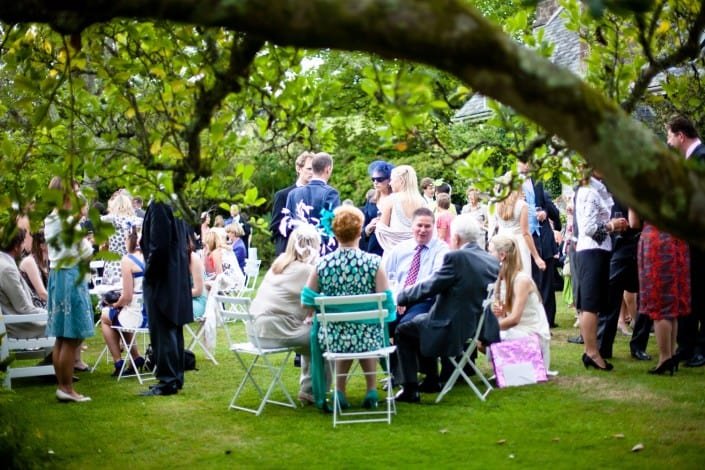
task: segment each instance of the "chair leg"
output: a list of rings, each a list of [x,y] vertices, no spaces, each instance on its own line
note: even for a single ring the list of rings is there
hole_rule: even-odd
[[[96,360],[90,372],[93,373],[96,369],[100,363],[104,355],[106,358],[106,362],[108,359],[108,348],[106,344],[102,350],[100,354]]]
[[[219,365],[213,354],[208,349],[204,344],[202,339],[205,331],[204,327],[206,323],[201,322],[196,332],[195,333],[189,324],[184,325],[185,330],[190,334],[192,338],[190,344],[185,348],[195,352],[193,347],[198,346],[202,350],[208,360],[212,361],[215,365]]]
[[[132,348],[137,341],[138,334],[142,332],[133,331],[129,342],[127,341],[122,328],[117,329],[119,334],[121,343],[125,349],[125,355],[122,366],[117,378],[117,382],[123,378],[132,377],[136,377],[141,385],[147,380],[152,380],[156,378],[153,372],[149,379],[143,377],[144,373],[140,372],[131,353]],[[134,375],[126,376],[124,373],[128,367],[128,363],[134,372]]]
[[[332,367],[333,373],[332,372],[333,394],[332,392],[333,400],[333,424],[334,428],[337,426],[339,409],[340,405],[336,388],[336,384],[338,375],[337,365],[337,361],[333,359],[332,363]]]
[[[460,361],[456,361],[454,357],[448,358],[454,367],[453,372],[436,399],[436,403],[439,403],[442,399],[453,387],[457,383],[458,378],[462,376],[465,381],[481,401],[485,401],[488,394],[493,388],[484,375],[474,363],[469,359],[473,351],[467,351],[466,349]],[[464,368],[467,364],[470,367],[480,379],[486,388],[484,393],[481,392],[478,387],[474,384],[469,376],[464,372]]]
[[[245,372],[245,374],[229,404],[229,408],[250,412],[259,417],[267,403],[294,408],[298,407],[281,380],[284,369],[292,352],[289,351],[279,367],[275,367],[269,360],[266,355],[256,355],[248,367],[239,354],[235,355]],[[260,403],[256,409],[244,407],[236,403],[248,382],[252,383],[260,398]],[[269,373],[270,381],[266,391],[261,387],[253,375],[253,371],[255,367],[266,368]],[[285,396],[287,402],[282,402],[270,399],[272,393],[277,386],[281,389]],[[257,366],[260,356],[264,364]]]
[[[443,389],[441,391],[438,395],[436,399],[436,403],[439,403],[443,398],[454,386],[460,374],[460,369],[459,364],[454,357],[450,357],[449,359],[454,368],[454,369],[451,375],[444,385]]]

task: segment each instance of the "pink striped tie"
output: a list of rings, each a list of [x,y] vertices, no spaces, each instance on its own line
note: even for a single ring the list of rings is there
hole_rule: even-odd
[[[420,267],[420,261],[421,253],[425,247],[424,245],[418,245],[410,266],[410,268],[405,281],[404,286],[405,287],[415,284],[419,273]]]

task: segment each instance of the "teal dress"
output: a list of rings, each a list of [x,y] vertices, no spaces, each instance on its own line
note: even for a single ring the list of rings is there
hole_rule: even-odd
[[[201,295],[196,297],[192,297],[192,304],[194,320],[199,320],[205,313],[207,298],[205,286]],[[194,277],[190,276],[190,285],[193,289],[193,278]],[[205,273],[204,275],[204,281],[205,279]]]
[[[302,305],[315,307],[315,297],[320,296],[362,295],[376,292],[376,276],[381,260],[380,256],[355,249],[340,249],[323,257],[317,266],[319,292],[314,292],[306,286],[302,292]],[[332,352],[357,352],[380,348],[389,344],[385,332],[381,332],[377,321],[360,321],[328,324],[328,332]],[[311,371],[313,390],[317,406],[322,407],[325,400],[326,388],[322,354],[325,349],[323,328],[314,317],[314,323],[311,332]],[[391,291],[387,290],[386,308],[388,312],[386,322],[394,321],[396,317],[396,308]],[[374,308],[374,306],[362,306],[362,308]]]

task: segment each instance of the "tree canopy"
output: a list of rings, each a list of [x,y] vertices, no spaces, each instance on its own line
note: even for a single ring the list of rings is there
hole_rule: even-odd
[[[629,115],[656,74],[698,57],[705,18],[703,1],[588,2],[589,13],[570,9],[578,26],[590,12],[604,15],[588,34],[601,34],[605,46],[590,54],[608,54],[617,40],[630,39],[618,48],[640,51],[630,63],[619,63],[614,94],[594,87],[599,77],[587,75],[586,81],[552,64],[538,52],[520,44],[466,1],[456,0],[280,0],[222,0],[205,3],[194,0],[118,0],[85,3],[30,0],[0,4],[3,37],[0,46],[3,113],[6,131],[2,141],[3,171],[38,174],[63,167],[88,177],[131,178],[184,201],[189,192],[225,191],[236,179],[248,180],[254,171],[250,164],[226,158],[257,137],[262,143],[258,157],[266,158],[267,150],[324,144],[333,137],[331,119],[324,120],[319,104],[327,92],[354,101],[359,89],[315,88],[300,80],[302,49],[361,51],[402,63],[384,73],[416,73],[422,86],[419,90],[384,89],[385,77],[375,81],[375,65],[365,61],[356,77],[364,94],[381,101],[393,99],[400,112],[390,117],[390,126],[414,118],[414,107],[450,114],[451,92],[441,104],[445,80],[455,78],[528,119],[601,170],[614,194],[649,220],[689,240],[705,245],[705,178],[701,167],[688,163],[665,146],[661,138]],[[38,175],[9,188],[3,206],[37,190]],[[241,192],[246,203],[261,203],[256,186],[244,184]],[[623,10],[610,11],[618,3]]]

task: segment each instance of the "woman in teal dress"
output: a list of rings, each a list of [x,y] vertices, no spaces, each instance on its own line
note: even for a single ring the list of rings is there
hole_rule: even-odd
[[[381,258],[377,255],[361,251],[359,247],[364,217],[361,211],[353,206],[340,206],[334,212],[332,230],[339,244],[339,249],[321,258],[311,275],[302,295],[302,303],[313,308],[315,297],[319,295],[329,296],[358,295],[387,291],[388,322],[395,320],[395,308],[391,293],[388,288],[386,275],[381,265]],[[325,334],[328,334],[331,350],[344,353],[359,352],[380,348],[389,343],[378,323],[352,322],[329,323],[327,333],[322,327],[314,328],[311,338],[312,354],[315,349],[325,350]],[[376,386],[376,359],[360,360],[361,367],[366,374],[367,391],[363,404],[367,408],[377,407],[378,397]],[[339,402],[343,408],[349,407],[345,394],[346,376],[353,361],[338,361],[337,368],[340,376],[336,377],[336,392]],[[314,392],[317,404],[322,405],[321,390],[314,385]],[[315,372],[317,362],[312,358],[312,376]]]
[[[88,291],[88,286],[78,266],[80,260],[87,260],[93,254],[90,242],[85,238],[75,240],[73,244],[67,245],[61,236],[63,228],[58,209],[45,217],[45,234],[48,245],[48,254],[50,266],[48,285],[48,300],[47,307],[48,315],[46,335],[56,337],[52,358],[58,385],[56,396],[60,402],[87,402],[92,398],[79,394],[73,387],[73,379],[74,363],[82,340],[94,335],[93,310]],[[60,177],[56,176],[50,182],[49,189],[64,193],[63,209],[70,210],[74,207],[70,194],[78,188],[67,185]],[[73,220],[79,220],[77,210]]]

